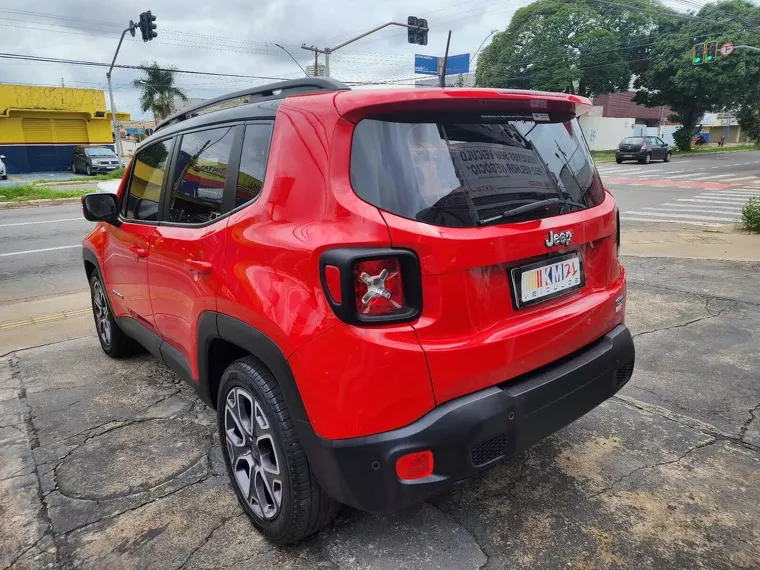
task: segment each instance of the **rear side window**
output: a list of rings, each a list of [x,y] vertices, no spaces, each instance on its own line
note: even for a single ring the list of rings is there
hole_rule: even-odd
[[[271,124],[267,123],[249,125],[246,127],[239,170],[234,207],[240,206],[257,198],[262,189],[268,156],[271,136]]]
[[[235,130],[234,126],[220,128],[188,133],[182,136],[180,149],[174,170],[167,221],[176,223],[197,224],[209,222],[221,214],[225,182]]]
[[[569,118],[560,122],[536,122],[497,117],[465,116],[420,122],[418,118],[364,119],[356,126],[352,143],[351,180],[355,192],[366,201],[382,209],[404,217],[439,226],[468,227],[541,218],[595,206],[604,200],[604,191],[577,121]]]
[[[139,151],[135,156],[134,164],[127,197],[123,206],[122,215],[127,219],[150,221],[157,221],[160,196],[164,178],[170,158],[172,146],[172,140],[166,140],[151,145]]]

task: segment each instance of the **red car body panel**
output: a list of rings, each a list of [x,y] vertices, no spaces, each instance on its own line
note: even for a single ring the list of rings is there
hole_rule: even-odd
[[[155,229],[148,264],[149,287],[155,326],[160,336],[181,353],[190,365],[193,378],[198,378],[197,348],[197,326],[201,314],[206,311],[217,311],[216,295],[226,252],[225,244],[227,237],[226,227],[227,219],[218,223],[198,228],[175,227],[160,225]]]
[[[136,314],[186,357],[197,382],[197,323],[202,311],[214,310],[241,320],[270,337],[288,360],[315,434],[330,439],[352,438],[393,430],[410,424],[444,402],[538,368],[596,340],[624,319],[619,300],[625,292],[625,277],[616,255],[616,207],[610,194],[599,207],[535,221],[470,228],[436,227],[393,215],[361,200],[350,183],[351,139],[356,121],[374,113],[403,109],[514,108],[583,110],[590,102],[581,96],[500,90],[351,91],[285,98],[277,112],[264,185],[258,199],[217,223],[200,229],[122,223],[121,229],[101,224],[84,240],[103,265],[110,298],[117,316]],[[346,324],[331,310],[320,281],[319,260],[322,253],[336,247],[392,247],[412,250],[419,256],[423,283],[423,313],[412,323],[365,327]],[[572,251],[580,251],[587,284],[577,292],[518,311],[512,307],[508,268],[564,249],[545,247],[548,231],[573,231]],[[148,260],[128,254],[132,247],[149,247]],[[199,272],[188,260],[212,264],[210,273]],[[123,302],[111,293],[122,286]]]

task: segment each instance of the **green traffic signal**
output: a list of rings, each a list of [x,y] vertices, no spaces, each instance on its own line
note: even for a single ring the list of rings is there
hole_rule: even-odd
[[[705,45],[706,44],[703,43],[694,45],[693,52],[693,65],[699,65],[705,62],[705,58]]]

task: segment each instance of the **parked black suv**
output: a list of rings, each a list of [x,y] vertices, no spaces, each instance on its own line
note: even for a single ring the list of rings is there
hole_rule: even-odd
[[[617,148],[616,155],[616,161],[619,165],[625,160],[637,160],[642,164],[647,164],[652,160],[662,160],[668,163],[671,159],[672,151],[669,145],[664,142],[661,138],[652,136],[642,136],[638,137],[628,137],[623,139]]]
[[[120,167],[117,155],[110,148],[101,146],[83,147],[85,146],[77,146],[74,150],[71,161],[71,169],[73,173],[83,172],[88,175],[96,173],[104,173],[112,171]]]

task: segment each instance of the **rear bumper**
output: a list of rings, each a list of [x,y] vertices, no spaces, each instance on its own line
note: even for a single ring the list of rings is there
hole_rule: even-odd
[[[616,154],[616,159],[629,160],[644,160],[648,152],[637,151],[627,152],[622,152],[618,151]]]
[[[314,436],[305,442],[310,463],[321,485],[336,500],[363,510],[376,513],[392,512],[424,499],[497,464],[506,458],[526,448],[577,419],[613,395],[629,380],[633,370],[635,352],[631,334],[624,325],[619,325],[600,339],[572,354],[540,369],[510,381],[446,402],[412,424],[400,429],[365,437],[339,440],[328,440]],[[412,481],[400,481],[395,472],[395,462],[401,455],[419,450],[432,450],[435,464],[432,476]]]

